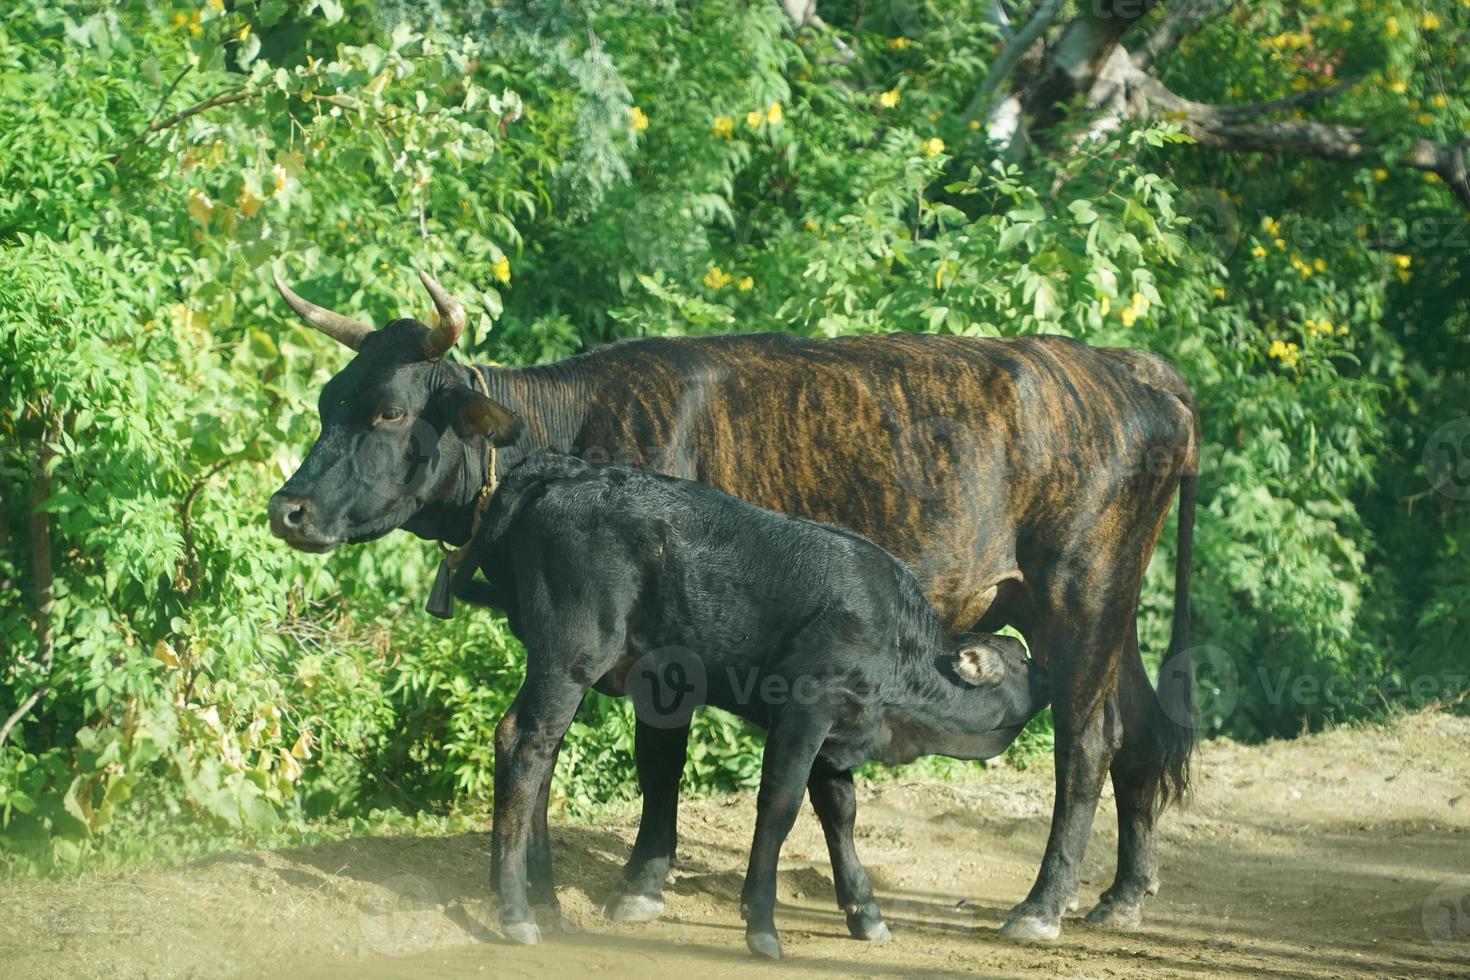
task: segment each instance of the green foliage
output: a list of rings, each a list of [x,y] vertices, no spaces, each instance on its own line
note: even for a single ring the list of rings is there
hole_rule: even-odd
[[[1120,131],[1005,165],[963,112],[997,48],[981,2],[822,6],[852,58],[824,31],[794,35],[775,3],[551,2],[473,6],[351,0],[246,0],[161,4],[20,1],[0,13],[0,573],[0,707],[36,698],[0,748],[0,858],[11,870],[90,867],[149,853],[460,819],[490,796],[494,726],[520,680],[521,650],[496,617],[465,611],[445,625],[420,612],[437,554],[401,535],[320,558],[289,552],[268,537],[264,502],[314,436],[314,396],[345,354],[286,315],[267,283],[271,262],[287,257],[302,291],[375,323],[426,306],[412,270],[432,266],[472,310],[468,356],[509,363],[545,362],[620,336],[778,329],[820,336],[897,329],[988,336],[1046,332],[1158,352],[1182,367],[1200,396],[1205,434],[1195,574],[1195,642],[1207,646],[1207,730],[1258,738],[1453,696],[1470,626],[1470,513],[1464,500],[1429,492],[1421,460],[1431,432],[1463,415],[1467,400],[1466,224],[1445,188],[1405,170],[1226,154],[1189,145],[1172,122]],[[1470,18],[1464,5],[1347,5],[1269,3],[1212,21],[1168,55],[1162,77],[1201,101],[1272,99],[1353,74],[1367,81],[1305,112],[1366,122],[1397,148],[1420,136],[1452,141],[1470,117],[1461,59]],[[632,794],[629,707],[593,695],[577,719],[556,777],[556,804],[579,814]],[[758,776],[759,739],[713,710],[696,718],[687,783],[702,792],[752,785]],[[1144,585],[1143,643],[1153,661],[1169,634],[1173,521]],[[50,519],[56,605],[43,616],[30,537],[39,512]],[[1352,681],[1341,699],[1283,693],[1301,678]],[[1024,738],[1020,761],[1050,748],[1049,719]],[[49,618],[55,647],[48,665],[40,636]],[[32,501],[44,458],[51,492]]]

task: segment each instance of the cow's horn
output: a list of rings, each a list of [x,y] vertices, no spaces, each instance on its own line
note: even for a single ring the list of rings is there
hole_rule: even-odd
[[[273,274],[275,286],[288,304],[301,318],[327,335],[354,350],[359,350],[366,336],[374,331],[371,326],[313,304],[295,293],[281,278],[280,272],[276,270]]]
[[[433,299],[439,315],[439,322],[431,331],[425,343],[425,354],[432,359],[441,357],[453,347],[465,330],[466,316],[463,306],[448,293],[432,275],[420,270],[420,278]]]

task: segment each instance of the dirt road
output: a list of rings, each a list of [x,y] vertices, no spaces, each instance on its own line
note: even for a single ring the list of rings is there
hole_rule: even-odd
[[[1117,934],[1087,927],[1080,918],[1110,878],[1115,836],[1111,800],[1103,802],[1085,869],[1081,908],[1056,944],[1030,947],[1005,941],[996,931],[1010,905],[1024,896],[1039,861],[1050,819],[1051,767],[986,771],[959,782],[891,780],[860,789],[859,848],[872,874],[895,938],[882,946],[849,940],[835,907],[820,829],[808,810],[785,847],[778,914],[788,957],[778,964],[758,963],[745,952],[736,901],[754,814],[749,796],[689,803],[681,815],[682,865],[668,894],[667,921],[641,926],[612,925],[595,913],[632,842],[634,813],[600,823],[553,828],[561,897],[571,929],[532,949],[511,947],[497,940],[481,895],[488,862],[486,835],[354,840],[289,851],[228,854],[183,869],[63,882],[29,882],[0,887],[0,974],[9,977],[321,977],[598,976],[674,977],[874,975],[919,978],[949,975],[1131,977],[1470,975],[1470,718],[1413,716],[1386,728],[1347,730],[1253,748],[1218,742],[1203,746],[1194,804],[1164,818],[1163,887],[1139,931]]]

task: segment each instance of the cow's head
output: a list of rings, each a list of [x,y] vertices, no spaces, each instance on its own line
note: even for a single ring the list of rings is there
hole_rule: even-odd
[[[465,328],[465,310],[430,275],[420,273],[440,315],[433,329],[414,319],[395,319],[379,330],[313,304],[297,295],[277,275],[275,284],[289,305],[306,321],[358,353],[356,357],[324,386],[318,402],[322,433],[296,472],[269,500],[272,533],[298,549],[322,553],[341,543],[364,542],[405,526],[425,536],[436,537],[435,514],[471,504],[484,478],[486,443],[502,445],[513,439],[519,425],[511,411],[472,388],[469,370],[444,359]]]

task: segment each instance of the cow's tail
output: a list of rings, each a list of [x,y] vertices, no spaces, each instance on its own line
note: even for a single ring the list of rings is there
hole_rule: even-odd
[[[1189,643],[1191,562],[1196,503],[1197,479],[1196,466],[1190,465],[1180,480],[1173,622],[1169,647],[1161,663],[1157,686],[1157,711],[1154,727],[1162,764],[1159,792],[1161,805],[1182,801],[1189,787],[1191,760],[1195,745],[1197,728],[1194,698],[1194,671]]]

